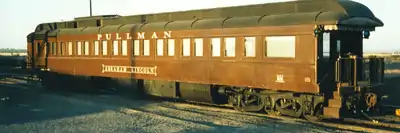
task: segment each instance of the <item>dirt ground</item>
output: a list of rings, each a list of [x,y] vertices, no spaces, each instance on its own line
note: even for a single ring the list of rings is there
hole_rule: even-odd
[[[173,132],[177,133],[196,132],[216,132],[220,133],[243,132],[249,133],[254,132],[303,132],[308,133],[343,132],[395,132],[388,130],[381,130],[358,126],[353,126],[337,124],[313,124],[301,119],[285,118],[277,118],[259,114],[238,112],[231,109],[202,106],[178,102],[143,99],[133,95],[130,98],[122,97],[117,92],[105,91],[98,93],[68,92],[55,90],[45,90],[37,86],[29,86],[23,85],[23,81],[6,79],[7,83],[0,85],[0,98],[4,98],[0,102],[0,133],[25,132],[38,132],[43,133],[52,132],[94,132],[98,133],[109,132],[132,132],[149,133],[157,132],[164,133]]]

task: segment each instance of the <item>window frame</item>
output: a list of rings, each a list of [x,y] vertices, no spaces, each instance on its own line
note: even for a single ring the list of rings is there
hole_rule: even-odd
[[[264,59],[271,59],[288,60],[295,60],[297,57],[297,52],[296,52],[299,39],[298,41],[298,38],[300,38],[296,35],[271,35],[267,36],[263,36],[263,54],[262,54]],[[268,56],[268,50],[269,50],[268,46],[268,42],[267,38],[269,37],[291,37],[295,40],[292,41],[294,42],[293,47],[293,55],[294,53],[293,57],[283,56]]]

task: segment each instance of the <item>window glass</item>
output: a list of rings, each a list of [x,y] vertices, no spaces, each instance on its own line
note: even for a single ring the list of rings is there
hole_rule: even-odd
[[[119,51],[118,46],[118,42],[120,42],[116,40],[114,41],[113,42],[113,51],[112,49],[113,55],[118,55],[118,49]]]
[[[77,41],[77,55],[81,55],[82,53],[82,45],[80,41]]]
[[[150,54],[150,41],[148,40],[144,40],[144,43],[143,48],[144,46],[143,51],[144,49],[143,55],[145,56],[149,56]]]
[[[127,54],[127,40],[122,40],[122,45],[121,43],[122,47],[121,45],[122,55],[126,56]]]
[[[274,37],[266,37],[267,51],[267,57],[273,57],[290,58],[294,58],[295,56],[295,36],[276,36]]]
[[[85,41],[84,48],[84,53],[85,55],[89,55],[89,42],[87,41]]]
[[[330,54],[330,33],[323,33],[323,37],[322,35],[323,39],[323,57],[329,58]]]
[[[156,41],[157,45],[157,55],[159,56],[163,56],[163,49],[164,51],[163,46],[164,45],[163,42],[165,40],[161,39],[157,39],[157,43]]]
[[[60,44],[59,49],[60,47],[60,55],[64,55],[64,48],[63,50],[64,46],[64,43],[62,42],[58,43]]]
[[[173,39],[168,39],[168,56],[174,56],[175,55],[174,51],[175,53],[175,46],[174,48],[175,44],[175,40]]]
[[[107,52],[108,49],[107,48],[108,43],[107,45],[107,41],[103,41],[102,44],[102,53],[103,55],[107,55],[108,50]]]
[[[138,40],[134,40],[134,54],[135,56],[139,56],[140,54],[140,41]]]
[[[232,38],[225,38],[225,52],[226,50],[225,55],[225,56],[230,57],[234,57],[235,55],[235,38],[231,37]]]
[[[68,42],[68,55],[72,55],[73,51],[72,42]]]
[[[94,41],[94,53],[95,55],[99,55],[99,41]]]
[[[190,56],[190,39],[183,39],[183,48],[182,46],[183,53],[182,51],[183,56]]]
[[[219,57],[220,55],[221,48],[220,43],[221,43],[220,38],[212,38],[211,45],[212,52],[212,56],[214,56]]]
[[[56,43],[54,42],[51,43],[52,45],[51,49],[52,47],[52,52],[51,50],[52,55],[56,55]]]
[[[203,39],[199,38],[198,38],[194,40],[195,42],[195,56],[203,56]]]
[[[245,37],[245,56],[248,57],[255,57],[256,50],[255,52],[256,45],[256,37]]]

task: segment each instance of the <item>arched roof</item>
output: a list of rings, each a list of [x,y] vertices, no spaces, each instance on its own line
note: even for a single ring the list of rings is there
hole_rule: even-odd
[[[360,3],[349,0],[299,0],[295,1],[249,5],[207,9],[185,11],[138,15],[109,18],[104,18],[105,22],[109,22],[109,24],[105,23],[105,25],[98,30],[95,27],[91,32],[105,33],[109,32],[130,31],[129,29],[136,31],[152,31],[175,30],[205,29],[220,28],[255,27],[256,26],[276,26],[309,24],[322,25],[339,25],[361,27],[374,29],[375,27],[384,26],[383,22],[377,18],[369,8]],[[59,34],[81,34],[88,29],[76,28],[69,28],[67,29],[61,29]],[[93,27],[87,27],[91,29]]]

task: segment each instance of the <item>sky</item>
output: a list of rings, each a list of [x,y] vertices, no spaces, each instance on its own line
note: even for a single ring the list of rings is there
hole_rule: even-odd
[[[76,17],[90,16],[89,7],[89,0],[1,0],[0,9],[0,13],[2,17],[0,21],[1,30],[0,31],[0,48],[26,48],[26,37],[29,33],[33,32],[35,28],[39,23],[50,22],[65,20],[72,20]],[[291,0],[139,0],[92,0],[92,5],[93,15],[116,14],[125,16],[130,15],[152,13],[175,11],[221,7],[254,4],[276,2],[289,1]],[[390,52],[400,50],[400,42],[397,41],[396,31],[400,30],[400,26],[395,25],[400,23],[400,18],[396,16],[398,9],[396,10],[400,4],[400,0],[353,0],[363,4],[370,8],[375,15],[385,23],[385,27],[378,27],[376,31],[372,32],[370,38],[364,41],[364,51],[369,52]]]

